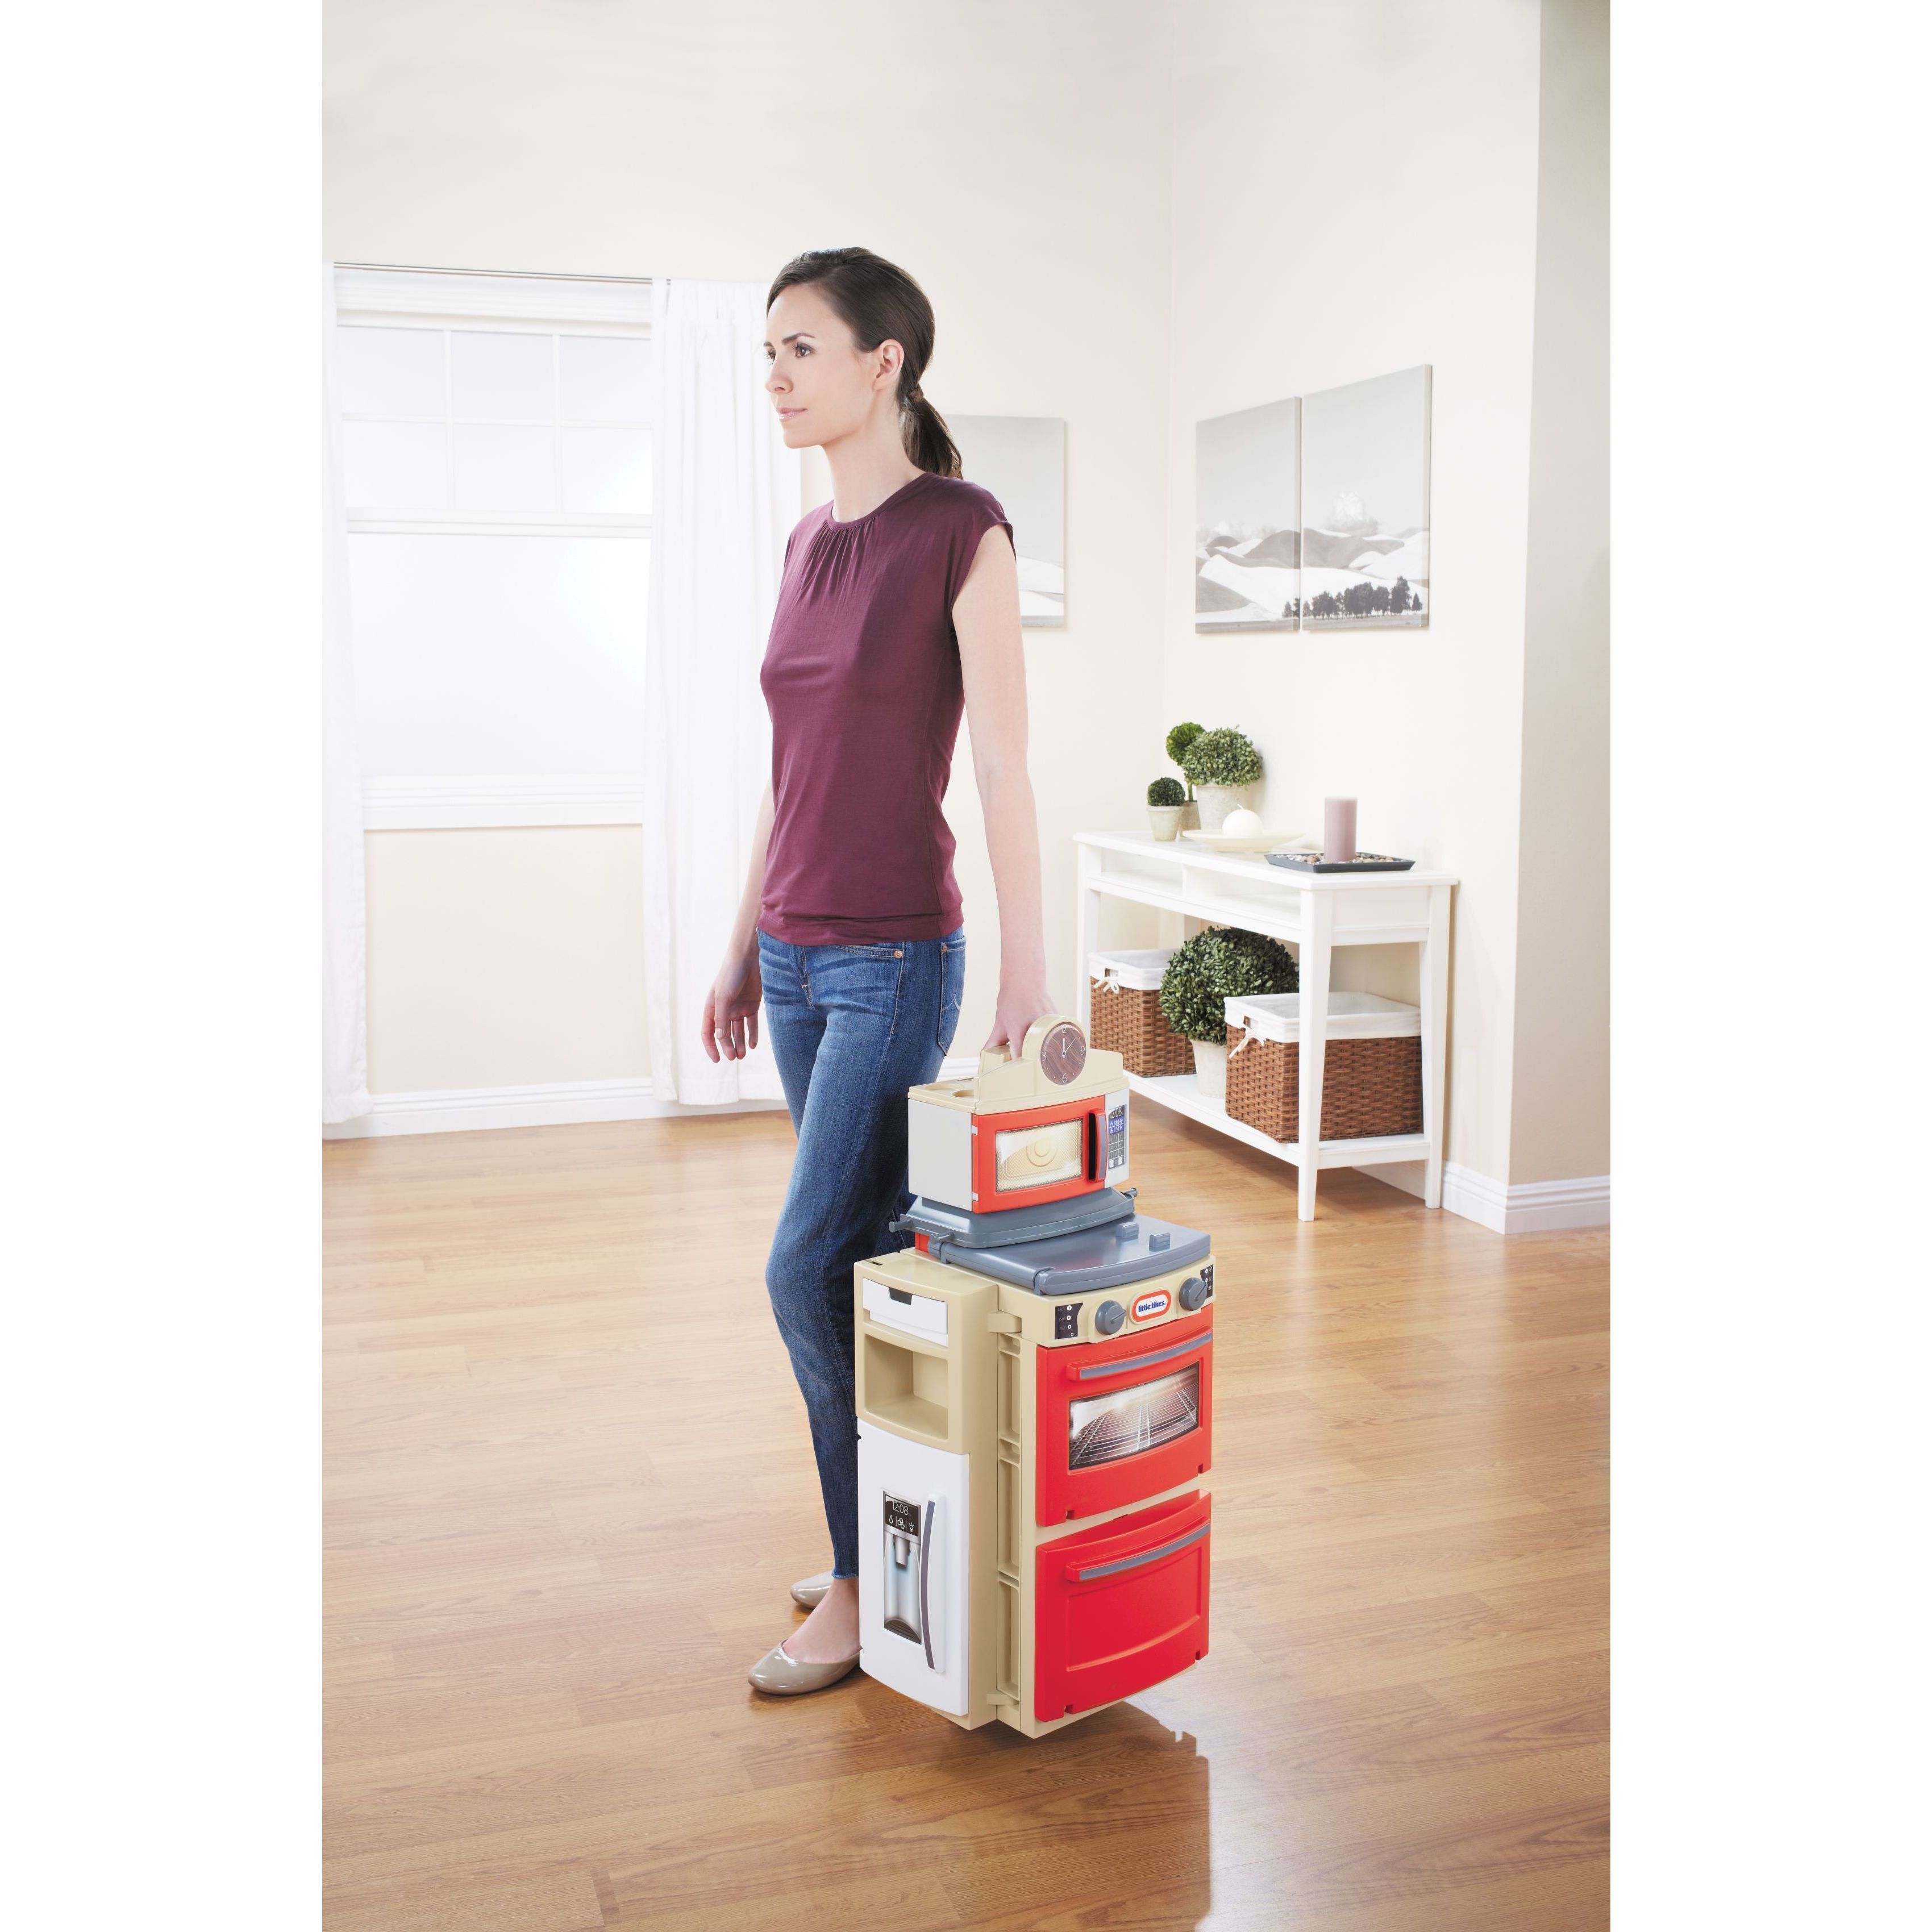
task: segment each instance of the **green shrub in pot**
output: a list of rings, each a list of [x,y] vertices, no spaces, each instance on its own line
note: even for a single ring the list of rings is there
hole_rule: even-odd
[[[1152,782],[1147,788],[1147,799],[1151,836],[1157,843],[1175,840],[1183,824],[1186,801],[1182,784],[1170,777],[1161,777]]]
[[[1201,733],[1188,743],[1179,762],[1191,785],[1243,786],[1258,780],[1263,772],[1262,758],[1246,736],[1229,727]]]
[[[1230,812],[1248,802],[1248,790],[1262,775],[1262,761],[1258,750],[1243,734],[1228,727],[1202,733],[1186,746],[1180,763],[1198,801],[1202,829],[1210,832],[1220,831]]]
[[[1171,760],[1179,765],[1189,746],[1202,734],[1204,728],[1194,722],[1184,722],[1172,727],[1164,740],[1166,752]],[[1178,828],[1199,829],[1200,812],[1190,783],[1187,785],[1183,804],[1175,823]],[[1156,826],[1156,837],[1167,837],[1169,834]]]
[[[1174,1031],[1196,1042],[1225,1047],[1227,1037],[1222,1003],[1226,998],[1298,991],[1298,968],[1294,956],[1277,940],[1240,929],[1208,928],[1177,948],[1163,974],[1159,998],[1163,1012]]]
[[[1197,723],[1186,721],[1172,728],[1165,740],[1165,749],[1168,759],[1178,766],[1183,766],[1186,752],[1194,741],[1203,734],[1204,728]],[[1187,796],[1192,798],[1191,782]]]

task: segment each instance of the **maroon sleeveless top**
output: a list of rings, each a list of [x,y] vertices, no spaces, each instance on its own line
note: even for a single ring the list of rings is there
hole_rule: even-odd
[[[951,868],[955,842],[941,811],[964,699],[952,609],[988,529],[1012,529],[996,499],[972,483],[921,472],[863,517],[838,524],[828,504],[808,513],[793,531],[760,680],[772,721],[773,817],[758,924],[776,939],[802,946],[944,937],[961,924],[961,901]]]

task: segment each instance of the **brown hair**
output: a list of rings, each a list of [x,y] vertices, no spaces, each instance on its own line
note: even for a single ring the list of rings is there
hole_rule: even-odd
[[[785,288],[810,284],[820,287],[834,311],[852,329],[860,350],[868,352],[890,338],[899,343],[904,354],[898,382],[903,442],[908,458],[921,470],[945,477],[961,476],[960,458],[941,416],[923,396],[920,382],[933,353],[936,326],[931,304],[916,281],[905,272],[865,248],[851,247],[803,252],[782,268],[767,293],[767,310]]]

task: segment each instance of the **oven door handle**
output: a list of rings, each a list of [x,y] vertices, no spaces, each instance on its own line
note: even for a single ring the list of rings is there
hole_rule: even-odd
[[[927,1668],[936,1669],[934,1656],[929,1600],[929,1574],[936,1508],[936,1498],[928,1498],[924,1505],[918,1577],[920,1630]]]
[[[1101,1138],[1100,1130],[1100,1114],[1097,1108],[1090,1108],[1084,1114],[1086,1149],[1085,1178],[1090,1182],[1100,1178],[1100,1155]]]
[[[1068,1582],[1082,1583],[1146,1565],[1186,1549],[1209,1535],[1211,1524],[1204,1521],[1182,1535],[1146,1551],[1097,1564],[1083,1566],[1073,1563],[1065,1566],[1065,1578]]]
[[[1212,1340],[1211,1329],[1185,1342],[1146,1354],[1104,1364],[1081,1367],[1076,1372],[1078,1378],[1083,1381],[1112,1377],[1158,1365],[1208,1346]]]

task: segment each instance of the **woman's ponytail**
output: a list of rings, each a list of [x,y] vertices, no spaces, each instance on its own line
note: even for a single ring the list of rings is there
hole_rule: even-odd
[[[786,287],[809,284],[819,286],[833,309],[851,329],[860,350],[868,352],[889,339],[898,342],[904,354],[898,385],[903,443],[908,457],[920,470],[955,478],[962,474],[959,454],[940,415],[924,397],[920,384],[933,353],[936,327],[931,304],[916,281],[905,272],[863,248],[808,250],[787,265],[770,286],[766,308]]]
[[[962,474],[961,458],[944,419],[916,382],[903,404],[902,436],[908,457],[920,469],[941,476],[958,478]]]

